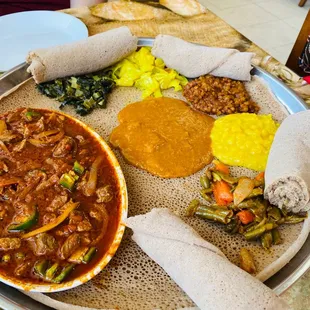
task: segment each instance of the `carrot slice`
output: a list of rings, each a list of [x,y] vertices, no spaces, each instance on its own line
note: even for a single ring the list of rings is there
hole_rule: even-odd
[[[238,211],[237,215],[239,218],[242,224],[246,225],[254,221],[254,217],[255,218],[252,212],[248,210],[243,210],[239,212]]]
[[[260,172],[260,173],[256,175],[255,180],[258,180],[259,181],[264,179],[265,172]]]
[[[213,162],[215,166],[215,170],[223,173],[229,175],[230,171],[228,166],[221,162],[217,160],[214,160]]]
[[[231,193],[231,189],[229,185],[224,181],[217,181],[213,183],[213,185],[212,190],[213,188],[213,193],[216,203],[220,206],[225,206],[232,202],[233,200],[233,194]]]

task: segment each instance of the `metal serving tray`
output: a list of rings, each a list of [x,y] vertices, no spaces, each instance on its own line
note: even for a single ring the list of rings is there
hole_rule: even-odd
[[[278,294],[281,294],[306,272],[310,266],[310,236],[309,236],[301,249],[290,262],[272,277],[264,283]],[[308,109],[304,101],[282,82],[271,74],[258,67],[254,67],[250,74],[256,75],[263,79],[268,85],[275,96],[278,100],[288,111],[291,114],[306,110]],[[7,310],[15,309],[20,310],[30,309],[31,310],[50,310],[51,308],[35,301],[13,288],[2,283],[0,283],[0,307]],[[0,96],[7,91],[29,78],[30,76],[26,71],[27,65],[24,63],[3,74],[0,78]],[[140,46],[152,46],[154,39],[150,38],[140,38],[138,44]]]

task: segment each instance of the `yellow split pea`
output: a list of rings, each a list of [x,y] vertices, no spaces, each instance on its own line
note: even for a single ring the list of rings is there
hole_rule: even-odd
[[[226,164],[233,166],[240,166],[259,171],[264,171],[267,163],[268,154],[276,132],[279,126],[279,124],[274,121],[271,115],[259,115],[247,113],[243,113],[241,114],[233,114],[219,118],[215,122],[211,134],[213,154],[221,161]]]

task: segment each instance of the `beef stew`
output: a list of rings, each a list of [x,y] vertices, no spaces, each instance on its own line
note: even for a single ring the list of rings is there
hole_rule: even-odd
[[[115,170],[102,147],[94,137],[77,122],[59,113],[40,109],[20,109],[0,116],[0,274],[29,283],[41,284],[46,283],[62,283],[73,280],[93,268],[109,249],[115,235],[120,216],[120,191]]]

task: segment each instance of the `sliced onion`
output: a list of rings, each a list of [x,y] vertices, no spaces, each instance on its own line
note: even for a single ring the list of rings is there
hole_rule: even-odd
[[[2,149],[5,153],[10,154],[10,152],[6,146],[3,141],[0,140],[0,149]]]
[[[100,212],[100,213],[102,217],[101,221],[102,227],[101,225],[100,233],[94,241],[92,241],[91,246],[93,246],[97,244],[104,236],[106,233],[108,226],[109,220],[109,216],[107,211],[104,205],[102,204],[97,204],[93,205],[94,208],[95,209]]]
[[[57,142],[61,139],[63,138],[64,134],[65,134],[63,130],[57,129],[53,129],[55,130],[51,130],[45,131],[35,136],[35,139],[29,139],[28,141],[32,144],[38,147],[44,147],[48,145],[53,144]]]
[[[94,194],[96,190],[97,183],[97,179],[98,169],[103,160],[103,158],[99,156],[98,156],[92,164],[90,171],[89,178],[86,185],[85,184],[84,193],[86,196],[90,196]]]

